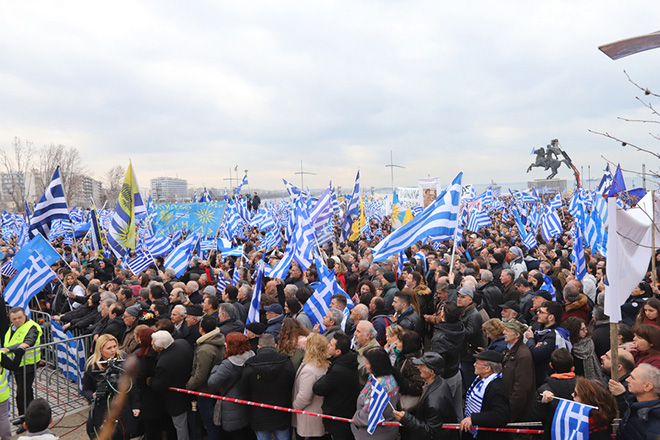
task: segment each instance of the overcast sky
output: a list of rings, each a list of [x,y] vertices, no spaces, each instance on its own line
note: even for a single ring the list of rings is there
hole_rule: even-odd
[[[249,169],[250,187],[282,188],[281,177],[298,184],[300,161],[316,176],[306,176],[304,185],[320,189],[329,181],[348,189],[359,167],[364,186],[390,186],[390,149],[396,163],[407,168],[395,171],[396,186],[416,186],[417,178],[440,176],[444,185],[464,170],[464,183],[518,182],[547,176],[539,168],[526,175],[532,147],[542,147],[557,137],[576,165],[596,178],[605,165],[601,155],[628,168],[641,170],[642,163],[657,171],[659,161],[587,131],[607,131],[660,152],[660,143],[647,135],[655,126],[618,122],[617,115],[641,119],[649,114],[634,98],[641,94],[625,79],[624,68],[638,83],[660,92],[660,49],[613,61],[597,50],[598,45],[659,30],[660,2],[584,1],[480,1],[462,2],[416,1],[308,1],[187,2],[158,0],[135,2],[44,1],[4,2],[0,5],[0,145],[9,146],[15,136],[40,144],[59,143],[78,148],[88,169],[100,180],[112,165],[127,165],[130,157],[142,188],[156,176],[179,176],[195,186],[225,187],[230,168]],[[572,177],[565,167],[559,177]]]

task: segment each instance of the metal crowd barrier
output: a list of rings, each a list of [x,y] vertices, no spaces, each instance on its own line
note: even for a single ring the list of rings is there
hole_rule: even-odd
[[[19,410],[19,405],[23,406],[31,393],[33,398],[41,397],[48,401],[52,409],[71,404],[85,405],[84,401],[80,393],[84,371],[84,364],[90,353],[90,348],[93,341],[92,335],[84,335],[60,341],[52,341],[52,330],[48,341],[26,351],[26,356],[40,349],[42,356],[41,361],[30,365],[25,365],[16,371],[10,372],[12,377],[8,378],[11,391],[11,411],[10,418],[16,421],[25,410]]]

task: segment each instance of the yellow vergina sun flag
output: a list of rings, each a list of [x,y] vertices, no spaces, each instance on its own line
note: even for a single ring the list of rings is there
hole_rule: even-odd
[[[352,226],[351,231],[352,233],[348,240],[355,241],[359,236],[360,232],[365,225],[366,224],[366,220],[364,208],[364,199],[361,195],[360,200],[360,213],[359,218],[355,220]]]
[[[117,203],[108,232],[108,242],[112,250],[118,257],[123,255],[129,250],[134,250],[136,241],[136,230],[135,215],[146,212],[146,207],[143,201],[140,193],[139,186],[130,162],[129,162],[124,181],[118,197]]]
[[[410,207],[408,207],[405,212],[405,214],[401,222],[401,226],[405,225],[407,223],[413,219],[414,217],[412,213],[412,211]]]

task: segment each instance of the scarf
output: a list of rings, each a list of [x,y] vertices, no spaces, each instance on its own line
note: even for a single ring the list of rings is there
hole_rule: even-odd
[[[481,408],[485,391],[489,384],[496,379],[502,377],[501,372],[496,374],[492,374],[484,379],[477,377],[473,382],[468,390],[466,398],[464,417],[469,417],[474,413],[481,412]]]
[[[603,380],[603,378],[598,360],[595,352],[593,340],[589,337],[585,337],[577,342],[573,347],[572,354],[578,359],[582,360],[584,372],[584,377],[591,380]]]

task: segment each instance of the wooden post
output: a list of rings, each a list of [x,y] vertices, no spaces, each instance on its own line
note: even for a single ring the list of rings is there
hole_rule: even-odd
[[[611,379],[618,382],[619,381],[618,366],[618,324],[610,322],[610,330],[611,364]]]

